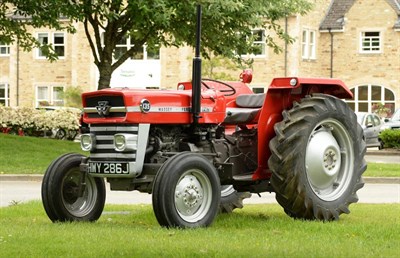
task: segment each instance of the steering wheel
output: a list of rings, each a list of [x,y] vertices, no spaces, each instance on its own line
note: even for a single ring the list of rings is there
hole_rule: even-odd
[[[226,96],[231,96],[235,94],[236,93],[236,89],[232,86],[224,82],[212,79],[208,79],[204,78],[206,79],[202,79],[202,85],[208,89],[210,89],[210,87],[203,81],[209,81],[218,83],[223,85],[227,87],[229,89],[223,90],[218,90],[219,92],[228,93],[223,95]]]

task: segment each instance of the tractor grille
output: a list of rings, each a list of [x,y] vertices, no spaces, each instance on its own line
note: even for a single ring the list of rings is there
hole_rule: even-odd
[[[114,149],[114,145],[113,141],[115,133],[122,133],[138,135],[139,128],[138,125],[119,125],[115,126],[101,125],[92,125],[90,128],[90,133],[95,135],[96,143],[94,150],[90,152],[90,157],[91,161],[111,161],[115,162],[117,161],[132,162],[136,162],[136,151],[131,151],[119,152]]]
[[[95,97],[90,97],[86,98],[86,107],[84,108],[84,112],[87,113],[89,118],[97,118],[104,117],[104,116],[98,113],[97,108],[99,106],[99,102],[107,102],[107,105],[111,107],[109,112],[110,113],[106,116],[111,118],[120,117],[125,117],[126,113],[126,108],[125,108],[123,96],[93,96]]]

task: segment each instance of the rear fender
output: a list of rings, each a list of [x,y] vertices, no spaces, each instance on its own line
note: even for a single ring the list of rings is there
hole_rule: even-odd
[[[282,112],[292,108],[294,101],[298,102],[307,95],[315,93],[320,93],[332,95],[343,99],[352,98],[353,94],[341,80],[333,79],[303,78],[291,77],[293,78],[274,78],[268,89],[258,122],[258,169],[253,175],[253,180],[268,179],[271,175],[268,166],[268,160],[270,156],[269,141],[275,136],[274,125],[278,122],[283,121]]]

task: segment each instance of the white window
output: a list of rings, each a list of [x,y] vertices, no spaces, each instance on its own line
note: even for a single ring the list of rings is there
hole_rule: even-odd
[[[0,56],[9,56],[10,52],[10,46],[0,41]]]
[[[378,106],[382,106],[386,108],[388,113],[388,116],[394,112],[395,108],[395,94],[389,89],[382,86],[376,85],[369,84],[365,85],[361,85],[351,89],[354,95],[354,100],[346,100],[349,106],[356,112],[368,112],[370,113],[375,112]]]
[[[135,53],[129,58],[136,60],[159,60],[160,58],[160,46],[161,45],[157,44],[151,47],[146,44],[144,46],[143,44],[141,51]],[[118,60],[123,54],[134,46],[134,44],[133,39],[129,36],[125,36],[118,42],[117,42],[113,55],[114,60]],[[104,47],[104,32],[102,35],[102,44]]]
[[[63,106],[64,104],[63,98],[62,93],[63,95],[64,87],[62,86],[37,86],[36,89],[36,107],[57,106]]]
[[[360,52],[363,53],[380,53],[381,51],[381,40],[382,42],[381,36],[381,32],[376,31],[374,32],[362,32],[361,34],[360,47]]]
[[[0,104],[5,106],[9,106],[10,91],[9,86],[8,84],[4,83],[0,83]]]
[[[59,32],[51,33],[43,32],[45,33],[38,33],[37,35],[38,41],[42,44],[50,44],[52,45],[55,52],[58,56],[61,59],[65,57],[65,35],[63,32]],[[37,49],[37,58],[42,59],[46,58],[45,54],[40,50],[42,49]]]
[[[238,51],[239,54],[244,57],[249,55],[253,57],[265,57],[266,53],[266,41],[265,30],[261,29],[255,29],[257,30],[252,30],[252,34],[253,46],[257,47],[257,48],[254,52],[250,53],[243,54]],[[246,36],[244,39],[245,40],[249,40]]]
[[[316,57],[316,34],[315,30],[312,30],[304,29],[302,33],[302,58],[305,59],[315,59]]]

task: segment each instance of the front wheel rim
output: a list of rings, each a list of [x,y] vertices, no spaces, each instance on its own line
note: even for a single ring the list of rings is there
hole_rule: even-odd
[[[348,187],[353,176],[354,159],[355,157],[351,137],[344,125],[335,119],[326,119],[319,123],[313,130],[308,140],[305,159],[307,180],[313,192],[321,199],[325,201],[333,201],[341,197]]]
[[[210,181],[206,174],[202,171],[197,169],[191,169],[182,174],[182,175],[179,179],[175,189],[175,197],[174,195],[175,205],[176,209],[180,217],[184,220],[189,223],[194,223],[204,218],[208,213],[211,206],[212,198],[212,186]]]
[[[94,178],[90,176],[86,176],[85,179],[86,186],[82,196],[79,196],[78,191],[80,183],[81,177],[81,172],[77,169],[71,169],[66,175],[63,180],[62,187],[62,202],[66,210],[72,215],[76,217],[81,218],[88,215],[95,207],[98,196],[97,187]]]

